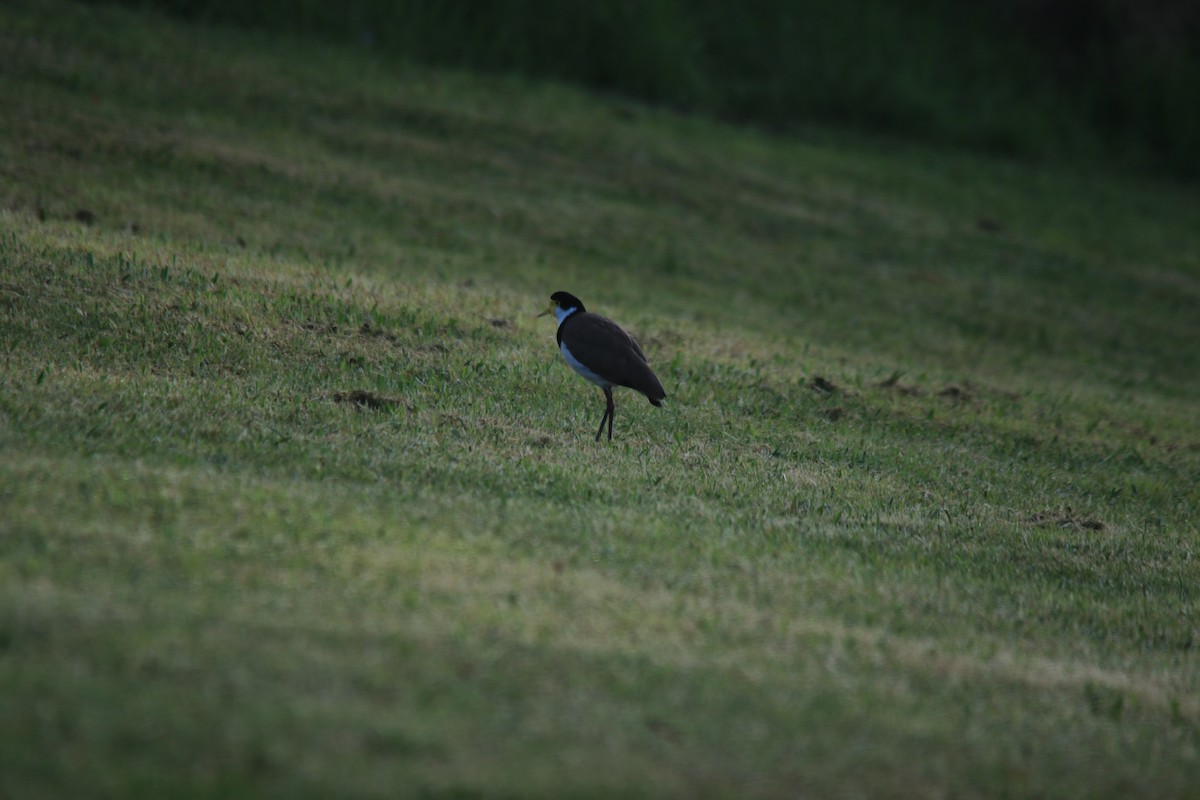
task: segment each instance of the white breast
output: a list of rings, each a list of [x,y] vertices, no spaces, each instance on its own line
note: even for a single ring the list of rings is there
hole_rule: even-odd
[[[565,342],[560,344],[560,350],[564,358],[570,367],[581,376],[593,383],[602,388],[608,388],[614,385],[611,382],[607,381],[595,373],[590,370],[573,356],[569,350]]]

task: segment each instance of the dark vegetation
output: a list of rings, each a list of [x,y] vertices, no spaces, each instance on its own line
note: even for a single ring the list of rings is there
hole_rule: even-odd
[[[122,0],[126,3],[208,21],[353,41],[411,62],[563,80],[677,108],[789,131],[827,125],[1025,157],[1100,156],[1185,177],[1200,173],[1200,5],[1186,0],[986,0],[981,2],[858,0],[832,3],[815,0],[749,0],[737,4],[714,0],[614,0],[568,3],[552,0],[498,0],[486,4],[439,0],[288,0]]]

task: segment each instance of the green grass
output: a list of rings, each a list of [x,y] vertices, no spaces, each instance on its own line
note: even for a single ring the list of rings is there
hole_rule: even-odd
[[[876,140],[772,138],[546,85],[397,67],[363,54],[304,41],[193,27],[100,7],[24,1],[0,8],[0,557],[0,796],[528,797],[601,796],[1187,797],[1200,782],[1198,550],[1200,202],[1190,191],[1112,172],[1040,169]],[[562,365],[541,309],[554,289],[568,289],[637,332],[670,395],[664,410],[620,394],[614,443],[592,442],[603,398]],[[387,402],[374,411],[343,400],[356,390]]]

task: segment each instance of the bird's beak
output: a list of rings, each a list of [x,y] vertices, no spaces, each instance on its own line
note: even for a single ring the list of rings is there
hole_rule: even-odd
[[[538,318],[552,314],[554,309],[554,305],[552,302],[548,307],[537,315]]]

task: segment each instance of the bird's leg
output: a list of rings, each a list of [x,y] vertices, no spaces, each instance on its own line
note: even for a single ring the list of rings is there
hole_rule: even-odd
[[[611,441],[613,437],[613,422],[615,414],[615,408],[613,396],[611,388],[606,388],[605,390],[607,405],[608,427],[608,440]]]
[[[615,407],[611,387],[602,387],[606,398],[606,409],[600,423],[595,439],[595,441],[599,441],[604,430],[606,420],[608,425],[608,439],[612,441],[612,427]]]

